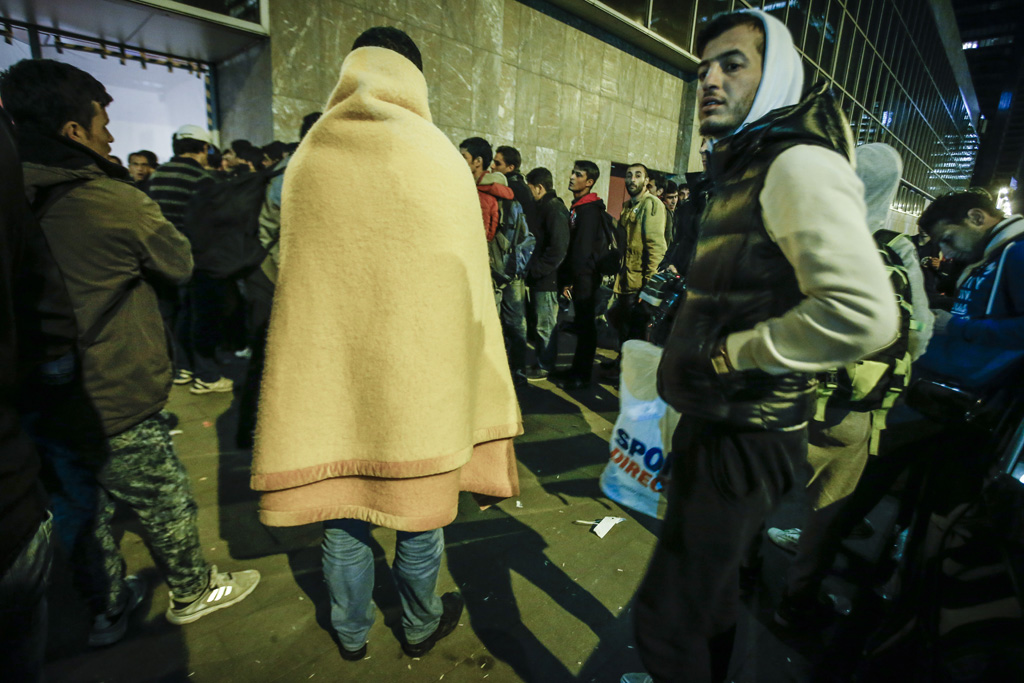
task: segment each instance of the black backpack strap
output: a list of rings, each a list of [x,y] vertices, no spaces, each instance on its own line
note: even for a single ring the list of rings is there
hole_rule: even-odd
[[[31,205],[32,212],[38,222],[40,222],[45,214],[60,200],[73,190],[93,180],[93,178],[78,178],[46,187],[38,190]]]
[[[93,178],[77,178],[72,180],[46,187],[37,192],[31,205],[32,212],[39,224],[47,212],[59,201],[73,190],[93,180]],[[123,306],[127,299],[129,292],[135,288],[134,282],[112,300],[111,304],[78,339],[78,347],[83,350],[91,346],[100,333]]]

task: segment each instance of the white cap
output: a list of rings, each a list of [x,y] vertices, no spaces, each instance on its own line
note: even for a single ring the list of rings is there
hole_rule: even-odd
[[[210,132],[198,125],[187,124],[180,127],[174,134],[174,139],[194,139],[204,142],[208,144],[212,144],[212,138]]]

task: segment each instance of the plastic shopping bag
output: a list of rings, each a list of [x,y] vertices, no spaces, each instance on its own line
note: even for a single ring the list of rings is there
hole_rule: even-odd
[[[679,419],[679,413],[667,405],[657,394],[656,377],[663,349],[644,341],[632,340],[623,344],[620,387],[620,412],[615,424],[610,445],[610,459],[600,479],[601,491],[610,499],[628,508],[661,519],[664,513],[663,483],[659,475],[665,464],[666,454],[665,442],[670,443],[671,435]]]

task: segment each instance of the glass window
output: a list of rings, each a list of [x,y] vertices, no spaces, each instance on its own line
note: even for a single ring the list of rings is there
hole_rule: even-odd
[[[693,24],[696,5],[695,0],[654,0],[652,10],[651,29],[676,45],[685,49],[690,49]]]
[[[852,19],[846,15],[842,23],[841,34],[837,48],[835,67],[833,72],[836,79],[846,87],[850,79],[849,72],[852,70],[856,75],[856,65],[851,63],[852,38],[856,33]]]
[[[649,0],[600,0],[601,3],[615,10],[623,15],[628,19],[642,26],[647,26],[647,21],[649,5]]]
[[[821,50],[819,63],[822,69],[831,75],[834,75],[833,60],[836,52],[837,42],[839,41],[843,15],[842,7],[836,1],[827,5],[827,12],[821,32]]]
[[[731,11],[733,3],[732,0],[698,0],[695,36],[700,33],[703,27],[719,14],[725,12]],[[666,0],[670,4],[673,0]]]
[[[808,25],[803,46],[804,51],[808,58],[818,64],[823,33],[825,29],[828,0],[811,0]]]

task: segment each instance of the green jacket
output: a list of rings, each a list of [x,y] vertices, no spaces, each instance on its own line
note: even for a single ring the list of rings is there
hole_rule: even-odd
[[[623,268],[616,278],[614,290],[618,294],[639,292],[650,277],[654,275],[666,252],[665,230],[667,210],[661,200],[645,191],[637,197],[629,199],[623,206],[619,221],[626,237],[626,250]]]
[[[168,341],[152,284],[155,280],[179,285],[189,279],[193,265],[189,241],[163,216],[157,204],[129,182],[111,177],[95,163],[60,166],[26,162],[23,166],[28,197],[31,202],[41,189],[80,178],[89,179],[56,201],[41,220],[41,227],[64,281],[76,318],[84,389],[100,419],[105,433],[110,436],[131,428],[161,410],[167,401],[172,379]],[[81,348],[81,336],[115,306],[117,310],[86,348]]]

